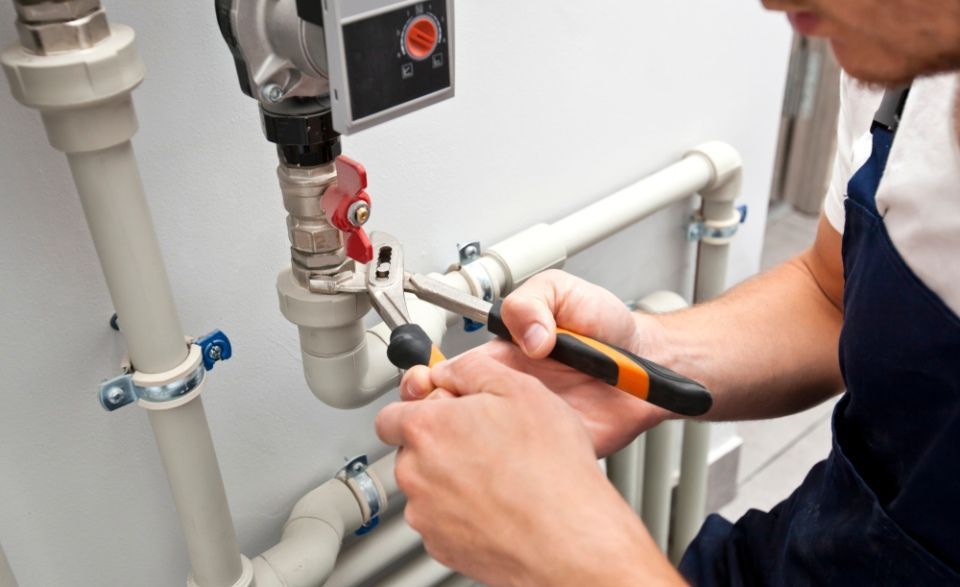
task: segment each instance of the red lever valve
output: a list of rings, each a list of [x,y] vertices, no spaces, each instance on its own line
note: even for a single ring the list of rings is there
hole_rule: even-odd
[[[369,217],[372,200],[365,190],[367,186],[367,174],[362,164],[344,156],[340,156],[336,159],[337,183],[326,190],[321,200],[321,205],[330,223],[345,234],[345,246],[347,256],[361,263],[369,263],[373,257],[373,248],[369,237],[362,227]]]

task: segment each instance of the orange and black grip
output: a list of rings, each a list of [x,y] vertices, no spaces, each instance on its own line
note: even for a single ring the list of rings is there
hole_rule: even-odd
[[[406,370],[418,365],[423,365],[431,367],[446,359],[426,333],[418,324],[406,324],[398,327],[391,334],[387,352],[388,357],[392,364],[401,369]]]
[[[558,329],[556,345],[550,355],[551,358],[648,402],[684,416],[699,416],[708,412],[712,405],[712,396],[703,385],[625,350],[564,329]],[[514,340],[501,317],[501,305],[499,301],[491,308],[487,329],[506,340]]]

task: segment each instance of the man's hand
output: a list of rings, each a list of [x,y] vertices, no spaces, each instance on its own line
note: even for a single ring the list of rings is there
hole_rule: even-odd
[[[668,412],[633,397],[606,384],[554,361],[543,360],[554,348],[557,326],[615,345],[656,361],[655,350],[660,327],[655,318],[634,314],[611,292],[561,271],[547,271],[534,277],[504,300],[502,318],[523,349],[497,341],[470,352],[484,354],[519,371],[533,375],[570,404],[581,416],[591,437],[597,455],[606,456],[625,446],[640,433],[656,425],[669,416]],[[401,397],[406,400],[421,399],[439,385],[425,368],[410,370],[401,387]]]
[[[535,378],[511,369],[489,355],[506,351],[494,348],[490,353],[472,353],[433,368],[432,377],[437,387],[431,400],[388,405],[377,417],[377,432],[384,442],[402,447],[397,457],[396,480],[408,499],[405,514],[408,524],[422,535],[427,551],[438,561],[489,585],[633,585],[681,581],[667,561],[661,556],[639,520],[603,476],[596,463],[594,448],[581,419],[570,407]]]

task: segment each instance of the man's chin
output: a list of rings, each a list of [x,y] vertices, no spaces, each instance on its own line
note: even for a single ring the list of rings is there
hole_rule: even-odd
[[[909,83],[915,78],[928,73],[937,73],[932,71],[924,71],[906,62],[901,58],[895,56],[888,59],[878,58],[876,52],[869,53],[853,50],[845,43],[835,40],[830,40],[831,45],[838,62],[847,74],[870,87],[889,88],[901,86]]]

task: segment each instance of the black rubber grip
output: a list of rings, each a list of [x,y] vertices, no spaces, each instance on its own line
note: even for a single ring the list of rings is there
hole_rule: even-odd
[[[388,359],[397,367],[406,370],[418,365],[431,366],[445,359],[443,355],[420,326],[415,324],[406,324],[398,327],[392,332],[387,351]]]
[[[405,370],[417,365],[429,365],[433,346],[432,341],[421,327],[415,324],[406,324],[398,327],[391,334],[387,352],[389,360],[397,367]]]

